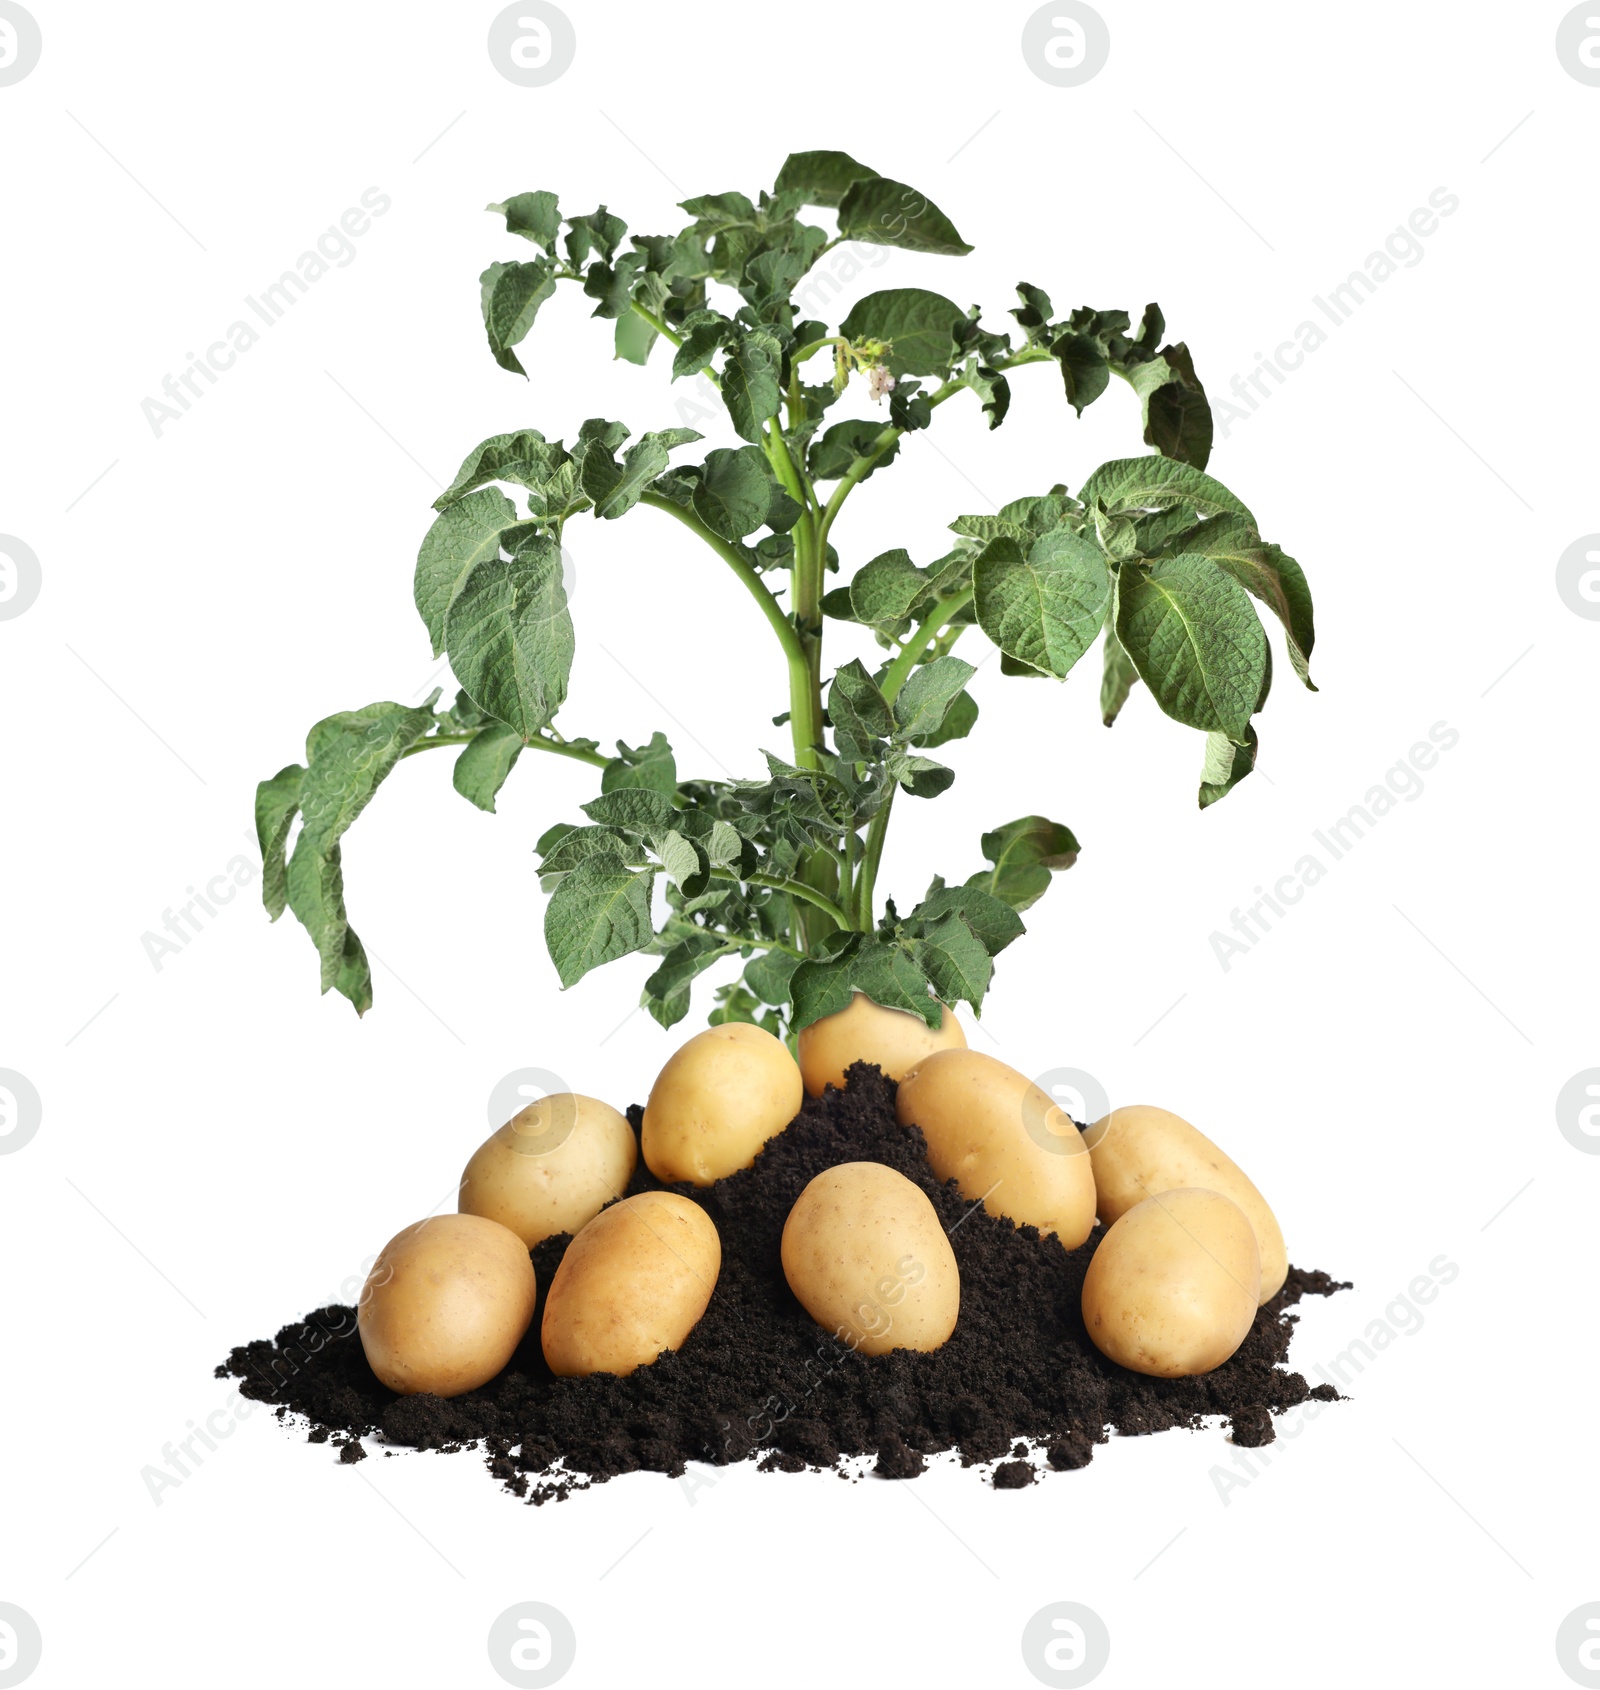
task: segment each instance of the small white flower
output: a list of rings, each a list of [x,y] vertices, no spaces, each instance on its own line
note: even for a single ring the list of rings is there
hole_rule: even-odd
[[[878,402],[888,393],[893,391],[896,385],[895,379],[886,365],[877,365],[869,369],[868,376],[869,395],[874,402]]]

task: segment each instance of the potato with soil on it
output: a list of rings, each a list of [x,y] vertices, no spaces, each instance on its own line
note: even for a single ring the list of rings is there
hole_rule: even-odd
[[[1138,1203],[1112,1225],[1092,1256],[1082,1287],[1081,1310],[1090,1339],[1111,1360],[1137,1373],[1173,1379],[1210,1372],[1232,1356],[1251,1329],[1259,1304],[1260,1258],[1250,1220],[1238,1205],[1215,1191],[1188,1188],[1167,1191]]]
[[[444,1214],[410,1225],[388,1242],[375,1263],[360,1297],[358,1328],[369,1365],[384,1386],[405,1396],[425,1392],[449,1398],[485,1384],[504,1369],[532,1320],[537,1282],[528,1250],[516,1234],[493,1220],[471,1214]]]
[[[933,1030],[919,1014],[882,1006],[858,991],[847,1008],[808,1024],[797,1035],[797,1057],[807,1094],[820,1097],[828,1084],[844,1090],[846,1069],[857,1060],[877,1066],[889,1079],[897,1081],[926,1056],[939,1049],[966,1048],[965,1034],[953,1010],[941,1004],[941,1026]]]
[[[1094,1176],[1086,1146],[1074,1122],[1048,1094],[1015,1069],[979,1051],[947,1050],[930,1054],[903,1077],[897,1093],[896,1110],[900,1124],[920,1127],[927,1142],[929,1163],[941,1180],[955,1179],[962,1194],[974,1202],[982,1199],[986,1211],[1055,1235],[1068,1250],[1084,1243],[1094,1225],[1096,1202]]]
[[[829,1167],[810,1181],[790,1211],[781,1236],[781,1262],[788,1285],[811,1317],[840,1341],[873,1356],[896,1349],[936,1351],[954,1332],[960,1305],[959,1273],[951,1244],[928,1197],[901,1173],[876,1162],[855,1162]]]
[[[1264,1303],[1280,1291],[1288,1275],[1288,1260],[1282,1232],[1272,1210],[1254,1184],[1220,1148],[1186,1120],[1160,1107],[1138,1105],[1119,1107],[1088,1128],[1084,1135],[1093,1167],[1100,1220],[1109,1227],[1136,1204],[1153,1195],[1177,1188],[1194,1187],[1217,1191],[1235,1202],[1251,1220],[1261,1257],[1260,1303]]]
[[[749,1023],[734,1022],[712,1027],[688,1040],[665,1064],[652,1088],[643,1116],[640,1147],[649,1170],[661,1181],[706,1186],[750,1165],[763,1143],[784,1129],[799,1112],[804,1096],[800,1072],[786,1046],[773,1035]]]
[[[512,1229],[529,1248],[558,1233],[576,1233],[607,1204],[622,1194],[634,1170],[638,1144],[626,1118],[604,1103],[578,1093],[555,1093],[535,1101],[512,1117],[476,1150],[463,1172],[458,1205],[460,1212],[484,1216]]]
[[[655,1361],[663,1351],[679,1349],[706,1310],[720,1270],[722,1248],[714,1223],[699,1205],[681,1195],[650,1191],[611,1205],[587,1224],[570,1243],[551,1281],[541,1325],[542,1352],[553,1373],[563,1377],[604,1373],[627,1375]]]

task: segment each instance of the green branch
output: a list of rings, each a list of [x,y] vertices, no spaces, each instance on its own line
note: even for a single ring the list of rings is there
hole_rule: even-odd
[[[910,675],[924,651],[953,615],[973,598],[975,589],[970,586],[939,601],[933,610],[910,636],[885,672],[880,688],[885,698],[892,703]]]
[[[756,886],[786,893],[791,897],[815,906],[831,916],[841,928],[849,929],[852,924],[844,909],[825,894],[803,882],[776,876],[757,874],[742,876],[731,871],[713,867],[711,873],[713,878],[738,884]],[[789,949],[775,941],[761,940],[763,944],[772,944],[780,948]]]
[[[890,425],[877,436],[866,454],[854,460],[837,485],[825,508],[819,528],[819,544],[825,548],[829,531],[849,493],[873,470],[882,455],[909,431]],[[1029,364],[1054,361],[1049,352],[1038,348],[1026,348],[992,366],[998,373]],[[930,407],[937,407],[960,391],[970,389],[966,380],[951,378],[928,396]]]
[[[856,892],[855,926],[864,931],[870,931],[873,923],[875,885],[890,819],[896,789],[891,787],[882,807],[872,819],[867,834],[863,859],[858,877]]]
[[[648,489],[641,494],[640,503],[670,514],[699,537],[723,558],[755,599],[777,636],[791,665],[805,662],[805,653],[794,626],[741,548],[719,536],[689,510],[663,494]]]
[[[603,769],[615,760],[600,751],[552,737],[536,736],[524,742],[524,748],[544,751],[588,764]],[[401,754],[401,760],[436,748],[465,745],[475,738],[480,730],[470,732],[434,735],[417,741]]]
[[[664,320],[635,300],[631,302],[632,310],[675,347],[682,347],[682,337],[669,327]]]

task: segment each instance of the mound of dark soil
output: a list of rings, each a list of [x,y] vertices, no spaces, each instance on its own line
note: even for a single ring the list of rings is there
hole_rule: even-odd
[[[870,1471],[886,1478],[915,1477],[927,1456],[955,1449],[964,1465],[992,1463],[995,1486],[1015,1489],[1040,1477],[1031,1449],[1057,1471],[1082,1467],[1111,1432],[1137,1436],[1225,1417],[1239,1442],[1255,1446],[1273,1437],[1271,1416],[1309,1398],[1337,1395],[1284,1368],[1300,1298],[1347,1288],[1323,1273],[1291,1268],[1286,1286],[1260,1312],[1246,1341],[1227,1363],[1206,1376],[1162,1381],[1126,1371],[1103,1357],[1088,1339],[1080,1313],[1082,1277],[1103,1229],[1076,1251],[974,1206],[931,1174],[921,1133],[896,1123],[893,1086],[876,1069],[857,1064],[845,1091],[808,1101],[792,1125],[763,1149],[752,1167],[705,1189],[669,1186],[705,1206],[720,1233],[724,1263],[710,1306],[684,1345],[628,1377],[555,1378],[544,1364],[538,1341],[542,1305],[512,1363],[485,1387],[453,1399],[396,1396],[378,1382],[365,1361],[352,1308],[332,1305],[233,1351],[216,1375],[238,1377],[242,1394],[309,1420],[311,1442],[335,1441],[345,1462],[360,1460],[360,1438],[377,1433],[387,1446],[486,1451],[490,1471],[514,1493],[536,1503],[638,1469],[678,1476],[689,1461],[722,1464],[756,1458],[763,1471],[837,1467],[844,1457],[876,1457]],[[788,1290],[778,1258],[783,1222],[806,1182],[828,1166],[861,1159],[893,1166],[927,1193],[951,1238],[961,1277],[961,1314],[954,1336],[937,1352],[860,1355],[815,1326]],[[539,1244],[533,1257],[542,1294],[570,1240],[565,1235]],[[640,1161],[629,1193],[661,1188]]]

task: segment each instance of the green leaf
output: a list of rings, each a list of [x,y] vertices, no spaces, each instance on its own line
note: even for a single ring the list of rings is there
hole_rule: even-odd
[[[758,1025],[780,1039],[785,1036],[781,1017],[776,1010],[763,1010],[762,1004],[738,981],[718,988],[716,995],[717,1005],[708,1016],[708,1025],[715,1026],[731,1023],[745,1023]],[[795,1042],[792,1035],[786,1039],[792,1055],[795,1051]]]
[[[858,619],[852,604],[849,586],[830,589],[821,599],[820,606],[823,616],[846,622],[854,622]],[[783,715],[774,718],[774,725],[781,725],[790,719],[786,711]]]
[[[1186,725],[1223,734],[1241,744],[1259,698],[1267,661],[1267,640],[1245,591],[1209,558],[1183,555],[1148,567],[1124,566],[1119,578],[1115,633],[1164,712]]]
[[[594,254],[607,261],[611,259],[627,231],[625,222],[602,205],[593,213],[568,219],[569,230],[566,243],[569,259],[574,267],[580,267]]]
[[[796,1034],[814,1021],[847,1007],[858,990],[884,1007],[903,1009],[921,1016],[930,1027],[937,1029],[943,1020],[940,1004],[932,995],[925,974],[905,948],[867,935],[849,935],[843,949],[832,957],[813,957],[797,966],[790,984],[794,1003],[789,1025]]]
[[[612,521],[633,508],[646,488],[669,467],[671,448],[703,438],[698,432],[683,427],[646,433],[627,450],[619,467],[609,451],[597,448],[587,452],[583,458],[582,478],[584,490],[594,502],[595,516]]]
[[[721,394],[735,429],[744,440],[759,444],[765,421],[777,412],[780,397],[779,378],[782,354],[779,342],[765,331],[758,330],[740,334],[729,350],[722,373]]]
[[[464,459],[453,482],[434,503],[434,509],[441,512],[473,490],[494,482],[504,482],[533,489],[543,487],[568,456],[561,444],[548,442],[538,430],[527,429],[492,437],[479,445]]]
[[[832,425],[812,444],[808,458],[808,468],[814,480],[837,480],[846,474],[858,459],[866,457],[884,429],[883,425],[868,419],[848,419]],[[897,438],[878,456],[871,469],[859,479],[863,482],[892,461],[898,452],[900,443]]]
[[[1114,722],[1139,678],[1137,669],[1111,628],[1107,628],[1104,645],[1104,660],[1100,699],[1100,708],[1104,725],[1110,727]]]
[[[907,925],[925,929],[940,922],[951,912],[959,914],[991,955],[996,955],[1025,932],[1024,924],[1013,907],[981,886],[970,884],[948,888],[937,878],[923,901],[907,919]]]
[[[301,829],[285,873],[286,900],[317,946],[321,964],[321,990],[338,989],[362,1014],[372,1004],[371,977],[364,950],[349,924],[344,900],[340,840],[400,758],[433,724],[433,699],[414,709],[386,701],[324,719],[313,727],[307,741],[307,765],[300,784]]]
[[[617,756],[607,764],[602,773],[601,787],[603,795],[623,790],[647,790],[671,800],[677,790],[677,773],[674,755],[670,744],[662,733],[657,730],[647,745],[631,748],[621,741],[617,742]]]
[[[896,750],[890,754],[885,765],[889,774],[911,796],[923,799],[936,797],[948,789],[955,779],[954,771],[936,761]]]
[[[629,310],[617,316],[614,334],[614,349],[616,359],[639,365],[647,364],[659,332],[644,318],[636,312]]]
[[[1041,289],[1031,284],[1024,282],[1016,285],[1016,291],[1023,302],[1022,306],[1012,309],[1011,314],[1026,331],[1030,342],[1035,340],[1037,331],[1048,327],[1054,314],[1054,309],[1050,296]]]
[[[1134,518],[1137,553],[1148,559],[1177,554],[1186,550],[1205,551],[1205,546],[1197,545],[1192,548],[1177,543],[1184,535],[1201,532],[1193,511],[1180,504],[1164,510],[1138,515]],[[1219,522],[1235,520],[1227,514],[1206,520]]]
[[[1035,540],[1024,558],[1020,544],[1003,538],[990,542],[974,564],[976,614],[981,628],[1002,651],[1025,664],[1062,679],[1093,642],[1103,624],[1110,595],[1110,579],[1104,557],[1092,542],[1064,527]]]
[[[628,865],[641,866],[642,852],[618,831],[604,826],[578,827],[562,824],[543,835],[535,848],[541,859],[539,871],[542,879],[566,874],[583,862],[596,857],[605,857],[616,866]]]
[[[937,1028],[942,1022],[942,1008],[930,990],[924,973],[912,956],[900,946],[882,943],[867,937],[851,960],[851,975],[854,986],[880,1005],[921,1015],[930,1027]]]
[[[280,918],[286,903],[286,843],[299,808],[301,784],[306,770],[299,764],[289,764],[270,779],[258,784],[255,801],[255,821],[263,865],[262,899],[273,922]]]
[[[1308,665],[1315,639],[1311,591],[1301,566],[1276,544],[1266,543],[1263,548],[1263,562],[1249,580],[1243,572],[1236,572],[1236,578],[1275,612],[1285,628],[1287,646],[1292,665],[1308,689],[1317,690],[1310,681]]]
[[[715,354],[723,345],[733,326],[729,319],[714,311],[702,310],[691,314],[682,325],[682,343],[675,353],[672,370],[674,380],[696,375],[709,368]]]
[[[1108,559],[1118,564],[1140,556],[1138,522],[1128,514],[1108,515],[1102,506],[1096,505],[1093,516],[1095,538]]]
[[[789,1002],[792,978],[802,959],[782,951],[772,950],[752,958],[743,969],[743,979],[755,995],[764,1003],[781,1006]]]
[[[534,191],[516,195],[504,202],[491,203],[486,210],[504,217],[507,231],[535,242],[553,255],[561,224],[557,195],[547,191]]]
[[[970,693],[963,690],[952,703],[941,725],[934,733],[918,739],[917,744],[926,750],[969,736],[979,717],[979,706]]]
[[[740,191],[696,196],[680,203],[681,208],[695,218],[700,234],[709,235],[736,227],[754,227],[757,219],[756,209],[752,201]]]
[[[748,843],[738,831],[728,821],[718,818],[712,821],[710,829],[702,840],[711,863],[717,867],[728,868],[743,864],[750,848]]]
[[[1047,494],[1021,497],[1002,506],[998,516],[999,520],[1020,526],[1031,538],[1036,539],[1057,528],[1067,526],[1078,532],[1082,526],[1083,508],[1060,487]]]
[[[982,836],[981,850],[990,868],[969,878],[967,885],[985,890],[1019,913],[1032,905],[1049,887],[1052,874],[1072,867],[1080,848],[1070,829],[1037,815],[1018,819]]]
[[[902,183],[876,176],[852,182],[839,201],[839,231],[843,238],[945,256],[963,256],[971,251],[948,218],[922,194]]]
[[[948,1005],[964,1000],[978,1013],[992,977],[993,965],[990,953],[959,912],[952,909],[928,929],[916,948],[917,958],[939,998]]]
[[[853,660],[835,672],[828,694],[828,709],[842,755],[855,760],[869,760],[876,745],[890,736],[894,723],[889,704],[878,687],[859,660]]]
[[[1127,372],[1131,384],[1140,395],[1145,425],[1144,440],[1168,457],[1204,470],[1213,445],[1213,418],[1205,392],[1196,375],[1186,344],[1167,345],[1155,359],[1133,365]]]
[[[692,981],[730,952],[731,947],[713,933],[703,931],[685,935],[666,950],[659,966],[646,980],[640,1002],[661,1026],[668,1029],[686,1016],[690,1005]]]
[[[642,836],[652,836],[664,833],[673,826],[676,812],[668,796],[649,788],[613,790],[581,806],[583,812],[592,822]]]
[[[1110,368],[1100,346],[1091,337],[1069,332],[1060,336],[1050,344],[1050,351],[1060,365],[1068,400],[1078,415],[1104,392],[1109,383]]]
[[[650,910],[650,873],[621,868],[615,859],[600,854],[580,863],[558,883],[546,909],[544,924],[545,941],[564,990],[569,988],[594,968],[643,948],[653,937]]]
[[[707,455],[693,494],[693,508],[707,526],[724,539],[737,542],[766,524],[772,503],[775,478],[760,446],[749,445],[735,449],[715,449]]]
[[[1317,690],[1310,681],[1308,664],[1315,637],[1312,600],[1309,586],[1299,564],[1275,545],[1262,541],[1248,519],[1225,515],[1186,529],[1168,542],[1168,553],[1208,556],[1276,615],[1283,627],[1290,659],[1297,674],[1310,690]]]
[[[971,514],[958,517],[947,526],[960,536],[985,544],[997,538],[1005,538],[1027,543],[1033,537],[1025,526],[1000,514]]]
[[[923,289],[903,288],[872,292],[855,305],[840,326],[840,332],[852,342],[868,339],[891,343],[885,361],[894,376],[947,376],[957,356],[954,327],[965,319],[961,308],[944,296]]]
[[[516,729],[499,721],[478,731],[457,756],[453,772],[453,784],[456,791],[482,810],[494,814],[496,807],[496,797],[520,754],[523,742]]]
[[[964,384],[978,396],[981,410],[987,416],[991,431],[1000,426],[1009,410],[1011,399],[1010,385],[1006,377],[996,370],[969,358],[961,377]]]
[[[496,488],[483,488],[467,494],[440,513],[427,532],[418,555],[414,579],[414,600],[431,637],[435,657],[445,650],[445,625],[447,613],[470,573],[481,563],[499,558],[508,531],[527,532],[528,525],[521,523],[510,500]]]
[[[629,438],[631,430],[623,423],[602,418],[589,418],[579,427],[578,447],[595,445],[612,454]],[[684,439],[700,438],[691,431],[684,431]]]
[[[526,262],[491,264],[480,277],[482,312],[490,348],[498,364],[510,372],[527,375],[513,349],[528,335],[540,307],[555,292],[556,282],[549,264],[542,259]]]
[[[1198,798],[1199,808],[1205,809],[1225,796],[1254,770],[1259,744],[1254,725],[1247,728],[1245,744],[1239,746],[1222,733],[1208,733]]]
[[[1175,505],[1185,505],[1208,517],[1228,511],[1254,521],[1250,511],[1225,486],[1184,462],[1156,455],[1107,462],[1095,470],[1078,494],[1079,503],[1090,508],[1098,498],[1110,514],[1146,509],[1167,509]]]
[[[547,727],[565,700],[574,650],[573,627],[562,582],[560,546],[553,537],[540,535],[524,542],[509,560],[493,559],[476,565],[450,605],[444,631],[452,667],[460,684],[478,706],[516,730],[525,743]]]
[[[894,701],[894,715],[902,738],[921,744],[940,730],[949,711],[976,670],[974,666],[954,656],[945,655],[914,669]]]
[[[837,207],[852,183],[865,178],[874,178],[879,174],[842,151],[813,151],[790,154],[779,172],[774,191],[778,195],[798,193],[804,196],[802,203],[822,207]]]
[[[654,842],[654,849],[671,883],[690,897],[698,896],[704,890],[709,877],[707,860],[702,850],[676,830],[669,830]]]

